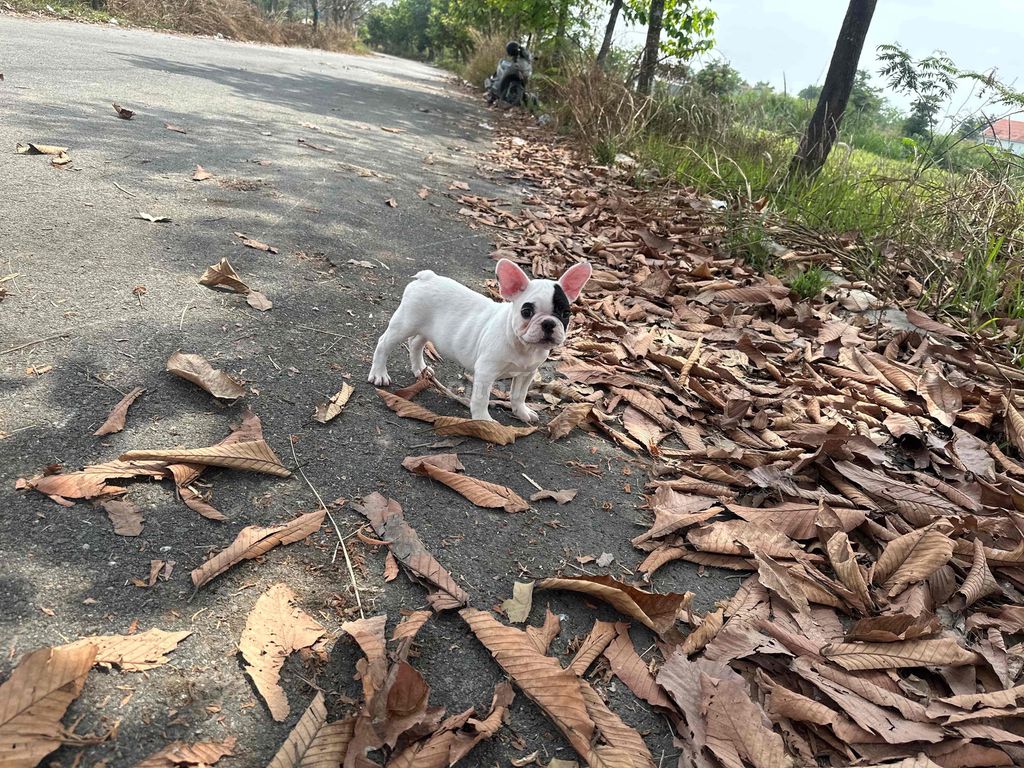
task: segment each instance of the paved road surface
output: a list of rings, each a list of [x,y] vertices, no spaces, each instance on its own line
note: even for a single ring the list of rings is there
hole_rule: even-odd
[[[401,458],[432,442],[429,432],[384,410],[364,380],[372,346],[408,275],[428,267],[478,286],[492,270],[487,232],[470,229],[446,193],[452,180],[466,181],[474,192],[515,200],[519,190],[475,170],[501,117],[449,85],[443,72],[400,60],[258,46],[0,15],[3,81],[0,86],[0,274],[16,273],[0,306],[0,351],[63,331],[67,334],[0,357],[0,539],[0,678],[28,650],[85,636],[156,627],[194,631],[167,665],[144,675],[94,672],[67,720],[86,733],[121,723],[116,740],[88,749],[86,764],[128,765],[173,739],[239,737],[238,757],[224,766],[265,764],[314,693],[300,664],[289,661],[283,677],[293,716],[275,725],[241,671],[234,646],[256,597],[278,580],[293,586],[303,606],[337,635],[353,603],[328,527],[310,540],[238,568],[190,600],[188,571],[249,524],[270,525],[314,506],[302,481],[226,472],[208,472],[215,504],[229,519],[218,524],[186,510],[166,484],[135,484],[129,497],[145,510],[145,530],[138,539],[115,536],[104,513],[84,503],[65,510],[37,494],[16,493],[13,481],[55,462],[73,469],[135,448],[209,445],[223,437],[241,405],[225,406],[162,370],[174,350],[200,353],[249,382],[245,400],[261,418],[270,444],[290,462],[289,435],[312,481],[328,500],[379,490],[399,500],[430,550],[462,581],[477,607],[487,608],[510,594],[514,577],[546,575],[578,555],[611,552],[629,568],[639,559],[628,543],[641,517],[636,487],[624,493],[621,459],[590,452],[599,442],[581,436],[553,446],[541,439],[493,450],[471,442],[460,447],[469,472],[530,492],[521,471],[548,488],[582,487],[574,504],[512,516],[476,510],[448,491],[400,469]],[[432,702],[458,712],[471,705],[486,709],[500,671],[454,616],[442,616],[425,627],[419,667],[432,687]],[[572,756],[549,723],[520,695],[504,736],[480,747],[470,763],[490,766],[539,748],[545,756]],[[402,578],[385,586],[380,577],[383,554],[354,543],[367,569],[360,577],[373,614],[423,607],[423,591]],[[345,696],[356,696],[354,645],[343,637],[316,678],[334,717],[347,713]],[[272,312],[258,313],[236,297],[197,285],[202,269],[223,257],[275,302]],[[648,732],[654,754],[673,751],[664,726],[613,683],[602,687],[625,719]],[[120,394],[136,386],[147,388],[124,432],[103,438],[90,437]],[[565,617],[557,651],[605,614],[555,594],[549,604]],[[348,375],[357,391],[345,414],[327,427],[311,422],[313,403],[336,391]],[[68,146],[74,164],[58,171],[44,157],[15,154],[15,143],[28,141]],[[177,561],[171,580],[146,590],[129,583],[148,574],[152,559]],[[608,470],[599,481],[573,475],[564,462],[572,458],[603,462]],[[706,603],[714,594],[686,570],[660,587],[696,589]],[[243,248],[236,231],[275,246],[277,254]],[[131,122],[115,117],[112,100],[138,112]],[[197,163],[216,176],[202,183],[190,180]],[[342,530],[354,531],[357,515],[341,511]],[[60,765],[70,765],[77,750],[55,753]],[[153,224],[136,217],[139,211],[172,220]],[[427,398],[438,410],[462,414],[458,407]],[[460,372],[447,365],[440,373],[453,384]]]

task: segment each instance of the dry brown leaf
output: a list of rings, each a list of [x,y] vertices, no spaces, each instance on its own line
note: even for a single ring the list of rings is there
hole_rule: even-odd
[[[388,670],[385,635],[386,623],[386,614],[343,623],[342,630],[351,636],[359,646],[365,658],[357,663],[358,678],[362,684],[364,700],[368,705],[384,685]]]
[[[18,154],[39,154],[57,156],[68,152],[68,148],[59,146],[31,143],[23,144],[19,143],[15,146]]]
[[[222,287],[236,293],[247,294],[252,289],[242,280],[225,256],[218,263],[207,268],[199,280],[200,284],[210,287]]]
[[[351,718],[327,723],[327,714],[322,691],[318,692],[309,706],[266,768],[315,768],[341,765],[353,735],[355,719]]]
[[[108,515],[114,527],[115,534],[130,537],[138,536],[142,533],[144,521],[142,512],[134,502],[122,499],[99,500],[99,504]]]
[[[271,527],[248,526],[242,529],[231,544],[191,572],[191,577],[194,587],[198,589],[243,560],[253,559],[261,556],[277,546],[291,544],[302,540],[319,530],[327,512],[321,509],[300,516],[286,523]]]
[[[277,254],[279,249],[257,240],[250,238],[244,234],[239,232],[234,232],[235,236],[239,238],[243,246],[254,249],[273,254]]]
[[[728,501],[726,505],[730,511],[748,522],[774,529],[795,540],[807,540],[817,537],[815,522],[819,512],[819,505],[788,502],[769,507],[755,508],[744,506]],[[849,532],[863,523],[866,515],[862,510],[838,507],[833,510],[840,520],[844,531]]]
[[[637,621],[665,638],[676,637],[675,623],[678,610],[687,606],[692,597],[692,593],[678,594],[656,594],[643,591],[608,576],[598,575],[545,579],[537,583],[536,589],[557,589],[580,592],[607,602],[623,614]]]
[[[983,597],[1002,592],[1001,588],[995,579],[988,566],[984,547],[980,539],[975,539],[973,543],[974,547],[974,555],[971,568],[965,580],[954,596],[950,604],[954,610],[961,610],[971,606]]]
[[[118,117],[125,120],[131,120],[136,113],[132,110],[126,108],[114,102],[112,105]]]
[[[137,211],[136,218],[147,221],[151,223],[166,223],[171,221],[170,217],[162,215],[156,215],[141,211]]]
[[[567,435],[574,429],[587,420],[593,409],[593,405],[589,403],[573,403],[562,407],[560,412],[548,422],[547,427],[548,433],[551,440],[558,440]]]
[[[107,485],[107,480],[115,478],[146,477],[159,478],[165,475],[166,465],[161,462],[134,462],[113,461],[100,464],[87,466],[77,472],[41,475],[29,480],[20,480],[16,487],[32,489],[49,496],[65,499],[88,499],[104,496],[121,494],[125,492],[124,487]]]
[[[536,492],[530,496],[530,501],[548,500],[547,499],[553,500],[562,505],[567,504],[573,500],[578,495],[578,489],[568,489],[553,491],[544,489]]]
[[[919,638],[935,634],[940,631],[941,626],[936,617],[916,617],[904,614],[892,614],[867,617],[858,621],[847,631],[845,639],[849,641],[880,642],[894,642]]]
[[[605,649],[617,635],[616,624],[597,620],[590,632],[581,644],[567,668],[579,676],[583,676],[592,663],[603,653]]]
[[[191,766],[202,768],[215,764],[224,756],[233,755],[237,737],[232,736],[220,742],[209,741],[189,744],[181,741],[176,741],[145,758],[136,764],[135,768],[187,768]]]
[[[41,648],[24,656],[5,681],[0,686],[0,742],[3,746],[3,764],[12,768],[33,768],[48,754],[62,745],[66,733],[60,721],[70,705],[79,695],[96,656],[96,646],[87,644],[74,648]]]
[[[851,548],[849,538],[845,532],[840,531],[834,534],[828,541],[826,547],[829,559],[837,578],[852,593],[854,607],[863,612],[869,610],[874,604],[869,591],[865,574],[863,570],[859,565]]]
[[[420,630],[434,614],[430,610],[412,612],[405,616],[395,629],[390,641],[397,644],[392,657],[402,660],[407,660],[413,641]]]
[[[1003,401],[1005,412],[1004,428],[1006,432],[1007,437],[1017,449],[1019,455],[1024,455],[1024,417],[1004,396]]]
[[[436,434],[443,436],[456,435],[474,437],[481,440],[499,445],[507,445],[515,442],[517,438],[529,435],[536,431],[537,427],[523,427],[507,426],[495,421],[474,420],[457,417],[441,416],[436,416],[433,421],[434,430]]]
[[[334,395],[326,402],[316,406],[313,419],[320,423],[327,423],[341,413],[354,391],[354,387],[347,383],[343,383],[340,391]]]
[[[687,636],[684,642],[677,647],[677,651],[688,656],[701,650],[716,637],[723,627],[724,617],[724,609],[719,609],[715,611],[707,613],[700,625]]]
[[[959,338],[963,339],[968,338],[968,335],[949,326],[941,323],[929,317],[923,313],[913,308],[907,308],[906,313],[907,319],[914,325],[923,330],[944,335],[954,339]]]
[[[637,653],[630,637],[627,624],[618,622],[615,626],[615,636],[603,652],[613,673],[639,698],[654,706],[673,712],[674,707],[664,692],[657,684],[647,665]]]
[[[685,537],[693,546],[705,552],[729,555],[747,556],[755,552],[775,558],[794,558],[804,554],[802,548],[782,533],[770,527],[747,522],[743,520],[717,521],[689,531]]]
[[[947,638],[931,639],[919,639],[890,643],[833,643],[822,648],[821,655],[847,670],[893,669],[924,666],[953,667],[978,663],[978,655],[960,647],[955,640]]]
[[[290,477],[291,473],[280,461],[266,442],[262,439],[254,441],[227,443],[223,442],[212,446],[190,449],[139,450],[127,452],[120,457],[119,461],[162,461],[172,464],[182,463],[221,467],[240,470],[265,473],[280,477]]]
[[[135,400],[147,390],[140,387],[134,389],[130,392],[120,401],[116,404],[104,422],[93,434],[95,436],[101,436],[122,431],[124,428],[128,410]]]
[[[514,624],[527,622],[532,605],[534,582],[515,582],[513,586],[513,597],[502,602],[502,609],[510,622]]]
[[[529,504],[512,490],[506,487],[466,475],[447,470],[433,463],[420,462],[409,468],[415,473],[429,477],[451,488],[475,505],[484,508],[504,509],[508,513],[522,512],[529,509]]]
[[[429,423],[433,423],[440,417],[424,407],[400,396],[382,389],[376,389],[377,393],[389,408],[401,417],[415,419]]]
[[[397,559],[417,578],[426,582],[439,590],[428,596],[428,600],[436,611],[460,607],[468,603],[469,596],[454,580],[449,572],[441,566],[425,548],[414,530],[405,520],[400,505],[393,500],[387,499],[377,492],[364,498],[361,504],[353,504],[354,508],[368,519],[376,534],[386,542]]]
[[[223,371],[213,368],[207,360],[198,354],[184,354],[179,351],[171,355],[166,364],[167,371],[199,386],[217,398],[235,400],[245,395],[245,388],[241,383]]]
[[[398,563],[390,549],[386,552],[383,576],[385,582],[390,582],[397,578],[399,574],[399,568]]]
[[[191,179],[198,182],[208,180],[214,177],[214,174],[210,173],[200,165],[197,164]],[[222,258],[222,262],[227,260]]]
[[[627,433],[635,439],[650,452],[657,453],[657,445],[666,437],[666,432],[659,427],[658,423],[647,416],[639,410],[631,406],[627,406],[624,410],[622,416],[623,425]]]
[[[781,737],[772,731],[770,722],[760,708],[753,701],[745,686],[733,680],[716,678],[703,673],[700,677],[700,687],[705,703],[706,718],[705,730],[707,747],[726,767],[741,768],[746,762],[755,768],[793,768],[793,759],[787,754]]]
[[[477,638],[489,651],[505,672],[514,680],[521,690],[551,718],[577,752],[583,755],[589,754],[591,741],[595,735],[595,725],[589,715],[575,674],[561,667],[556,659],[539,653],[526,639],[524,631],[502,625],[487,612],[467,608],[459,612]]]
[[[143,671],[163,665],[170,660],[165,656],[172,651],[186,638],[191,635],[191,631],[169,632],[155,628],[142,633],[123,635],[90,636],[60,647],[66,649],[75,649],[88,645],[96,648],[95,665],[115,666],[127,672]]]
[[[250,290],[246,296],[246,301],[248,305],[259,311],[269,311],[273,306],[272,301],[259,291],[254,290]]]
[[[182,134],[187,134],[187,130],[178,126],[173,125],[165,123],[165,129]]]
[[[445,453],[411,457],[407,457],[403,460],[402,465],[406,469],[415,473],[426,474],[420,470],[421,465],[426,464],[430,464],[452,472],[464,470],[465,468],[455,453]]]
[[[929,528],[914,530],[889,542],[876,563],[871,579],[876,584],[880,583],[890,598],[894,596],[911,584],[922,581],[951,560],[954,549],[954,541],[930,525]]]
[[[278,583],[258,598],[247,619],[238,647],[245,661],[245,671],[266,703],[274,720],[280,722],[285,720],[290,710],[286,695],[278,682],[281,669],[287,657],[294,651],[311,646],[324,635],[325,630],[318,622],[295,605],[296,596],[287,585]]]
[[[924,399],[930,416],[940,423],[951,428],[963,406],[963,400],[960,390],[949,383],[935,367],[929,367],[925,372],[920,381],[919,392]]]

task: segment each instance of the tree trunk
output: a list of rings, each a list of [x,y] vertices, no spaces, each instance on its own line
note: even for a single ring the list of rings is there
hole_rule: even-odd
[[[556,27],[555,40],[555,60],[560,61],[563,57],[565,45],[565,40],[568,20],[569,0],[560,0]]]
[[[790,175],[814,176],[824,164],[835,141],[854,83],[860,57],[876,4],[876,0],[850,0],[817,105],[790,166]]]
[[[604,67],[610,48],[618,16],[624,0],[613,0],[608,21],[604,35],[603,41],[597,57],[596,62],[599,67]]]
[[[643,96],[647,96],[651,94],[657,61],[660,48],[660,39],[662,28],[665,0],[651,0],[649,15],[648,29],[637,80],[637,93]]]
[[[312,29],[314,33],[318,31],[320,14],[319,4],[319,0],[310,0],[310,4],[312,12]]]

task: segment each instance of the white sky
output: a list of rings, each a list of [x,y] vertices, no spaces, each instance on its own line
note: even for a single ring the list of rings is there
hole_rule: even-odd
[[[715,27],[716,49],[711,55],[727,59],[748,82],[767,81],[780,90],[785,86],[793,94],[807,85],[823,81],[847,6],[847,0],[703,0],[704,5],[719,14]],[[878,78],[874,50],[881,43],[899,42],[917,58],[942,49],[962,68],[986,71],[996,66],[1000,79],[1024,90],[1024,0],[986,0],[977,3],[958,0],[878,0],[860,64]],[[643,35],[637,30],[624,30],[619,40],[626,45],[642,45]],[[905,100],[886,94],[895,105],[906,108]]]

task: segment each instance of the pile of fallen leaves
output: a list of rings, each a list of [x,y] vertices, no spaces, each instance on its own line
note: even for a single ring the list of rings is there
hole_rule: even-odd
[[[1024,765],[1024,643],[1024,460],[1021,373],[998,352],[911,308],[885,307],[864,287],[838,279],[818,300],[799,301],[779,278],[761,275],[720,250],[708,204],[684,189],[642,194],[611,170],[581,166],[568,147],[550,139],[505,137],[491,160],[495,168],[540,189],[517,214],[496,200],[462,195],[463,214],[494,229],[500,245],[493,257],[512,258],[539,276],[556,277],[573,263],[588,258],[595,267],[556,370],[571,385],[544,389],[545,400],[561,403],[550,429],[552,440],[583,427],[650,461],[652,527],[632,540],[646,555],[638,570],[648,580],[673,560],[750,573],[733,598],[700,617],[677,599],[675,607],[691,631],[677,638],[672,614],[660,628],[662,663],[639,662],[625,630],[597,626],[586,644],[612,650],[612,670],[640,697],[671,718],[681,746],[680,766],[876,765],[908,758],[914,766]],[[536,649],[529,675],[550,674],[567,694],[557,713],[535,695],[589,765],[651,765],[641,751],[611,739],[574,672],[585,670],[583,661],[564,669]],[[479,637],[521,687],[524,683],[508,654],[528,647],[518,632],[479,612],[462,611]],[[596,734],[633,757],[598,758]],[[821,260],[810,250],[789,260]]]

